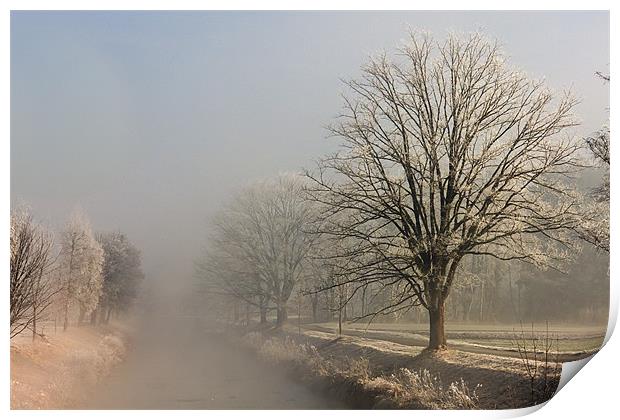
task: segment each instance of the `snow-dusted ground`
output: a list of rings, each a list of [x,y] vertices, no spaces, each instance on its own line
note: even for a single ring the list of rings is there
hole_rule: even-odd
[[[11,409],[46,409],[69,408],[85,398],[86,394],[99,380],[107,375],[112,367],[121,361],[125,351],[121,333],[122,329],[117,326],[93,328],[89,326],[71,328],[66,332],[58,332],[38,339],[33,343],[30,334],[24,334],[11,340]]]
[[[479,385],[476,392],[480,398],[480,408],[519,408],[531,405],[531,389],[527,372],[522,360],[517,357],[507,357],[491,354],[487,351],[476,353],[454,349],[433,353],[424,352],[424,347],[373,338],[350,335],[336,338],[333,333],[307,329],[299,336],[295,327],[289,325],[285,332],[277,333],[276,337],[287,335],[298,342],[313,345],[321,356],[327,360],[337,363],[347,359],[352,360],[363,358],[367,360],[372,374],[387,377],[402,368],[406,368],[412,371],[426,370],[446,384],[464,380],[472,390]],[[539,358],[538,366],[543,365]]]
[[[515,342],[522,334],[528,340],[531,336],[531,327],[527,325],[492,325],[456,324],[447,327],[447,335],[449,346],[454,349],[477,354],[487,354],[510,357],[519,357]],[[605,326],[577,326],[559,325],[549,327],[548,337],[552,342],[551,354],[562,362],[576,360],[584,358],[599,350],[605,335]],[[424,347],[428,341],[428,328],[427,324],[401,323],[374,323],[369,325],[362,322],[353,324],[346,324],[343,329],[343,335],[374,340],[378,340],[411,346]],[[331,333],[335,333],[338,326],[334,323],[304,324],[304,330]],[[539,340],[539,346],[547,334],[545,324],[535,325],[534,334]]]

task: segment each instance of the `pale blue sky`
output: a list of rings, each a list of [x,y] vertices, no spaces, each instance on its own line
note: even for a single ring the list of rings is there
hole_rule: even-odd
[[[577,132],[586,135],[607,121],[608,89],[593,73],[609,70],[609,15],[605,12],[12,12],[11,25],[11,198],[29,203],[37,215],[59,226],[77,203],[86,210],[97,230],[120,229],[128,233],[143,251],[148,276],[168,280],[190,277],[193,259],[203,239],[207,219],[231,190],[254,179],[308,166],[332,146],[323,128],[340,111],[341,78],[355,77],[368,54],[385,49],[391,52],[406,35],[407,28],[425,29],[442,38],[448,30],[464,31],[481,30],[500,41],[512,62],[534,77],[545,77],[553,88],[571,88],[583,101],[576,111],[583,124]]]

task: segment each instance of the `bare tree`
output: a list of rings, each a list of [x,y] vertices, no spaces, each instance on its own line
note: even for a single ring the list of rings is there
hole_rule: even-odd
[[[389,277],[376,276],[372,281],[368,281],[368,272],[370,265],[374,265],[375,261],[364,251],[363,244],[351,237],[337,237],[333,235],[320,235],[324,228],[324,223],[316,220],[314,226],[315,242],[307,265],[309,269],[308,277],[311,281],[304,292],[315,300],[318,306],[319,295],[328,293],[324,307],[330,314],[335,315],[338,322],[338,335],[342,335],[342,324],[348,320],[355,321],[367,319],[371,322],[378,316],[393,315],[404,308],[398,301],[398,282]],[[356,295],[361,295],[363,299],[363,307],[357,316],[347,312],[347,308],[352,302]],[[378,301],[388,301],[388,305],[367,305]],[[379,264],[375,271],[382,270]],[[341,217],[337,215],[332,217]]]
[[[55,263],[57,258],[57,254],[52,260],[48,269],[42,271],[36,281],[33,291],[32,324],[31,325],[33,342],[37,336],[42,336],[43,330],[39,333],[38,323],[46,321],[53,311],[57,301],[57,296],[60,292],[60,286],[57,280],[56,275],[59,267]]]
[[[196,265],[196,274],[203,283],[203,292],[212,296],[225,296],[233,300],[240,300],[259,309],[261,325],[267,322],[267,311],[272,309],[271,295],[265,272],[261,269],[262,265],[261,252],[256,247],[256,231],[248,216],[247,212],[252,210],[247,206],[252,202],[253,191],[249,189],[244,191],[215,216],[208,240],[208,248],[203,257]]]
[[[321,160],[316,173],[307,173],[314,182],[308,193],[323,206],[324,233],[337,238],[350,237],[360,242],[354,251],[373,259],[357,270],[351,282],[397,282],[400,297],[393,305],[421,305],[428,310],[430,322],[429,349],[445,348],[444,307],[460,263],[465,255],[489,255],[504,260],[522,260],[542,266],[555,266],[563,259],[563,247],[570,245],[567,232],[574,224],[575,198],[563,182],[579,165],[576,155],[579,145],[561,134],[575,123],[571,113],[576,101],[568,93],[557,98],[541,82],[533,81],[509,66],[496,44],[477,34],[462,37],[451,35],[442,43],[428,36],[413,34],[393,62],[384,55],[369,60],[361,78],[347,83],[352,94],[344,98],[344,112],[330,130],[342,143],[342,150]]]
[[[54,261],[52,257],[53,237],[50,232],[34,222],[32,216],[27,209],[19,209],[11,213],[10,240],[10,332],[11,339],[29,327],[33,330],[33,338],[36,333],[36,322],[41,313],[51,304],[55,290],[47,275],[52,266]]]
[[[261,309],[261,317],[268,304],[276,308],[277,316],[277,326],[281,326],[287,319],[287,303],[295,287],[304,275],[303,265],[312,244],[314,236],[308,232],[307,226],[312,216],[312,206],[304,201],[302,196],[303,178],[296,175],[281,175],[276,180],[257,183],[242,192],[217,217],[214,224],[207,256],[199,265],[199,270],[209,276],[219,288],[236,297]]]
[[[103,250],[94,237],[89,222],[81,212],[75,210],[61,235],[61,264],[63,275],[62,284],[64,320],[63,325],[63,330],[67,330],[69,323],[69,313],[72,305],[78,304],[81,323],[85,316],[95,309],[102,291],[102,278]]]
[[[576,229],[578,236],[598,249],[609,253],[609,220],[610,210],[609,206],[610,198],[610,182],[609,178],[610,162],[610,133],[609,126],[605,126],[600,130],[585,139],[588,148],[594,160],[595,164],[604,170],[604,176],[603,181],[600,185],[593,189],[592,193],[586,197],[586,203],[584,206],[584,213],[583,222]],[[596,74],[606,82],[609,82],[611,76],[600,73]]]

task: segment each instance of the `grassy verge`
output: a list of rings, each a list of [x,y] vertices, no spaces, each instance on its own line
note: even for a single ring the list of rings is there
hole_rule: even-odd
[[[474,409],[479,408],[477,392],[477,386],[472,387],[464,380],[443,384],[439,377],[432,374],[426,369],[413,370],[405,368],[399,368],[388,374],[384,372],[374,372],[366,358],[362,357],[328,358],[323,356],[314,345],[296,341],[292,336],[270,332],[250,332],[241,338],[242,343],[256,352],[261,358],[270,363],[284,367],[309,386],[328,393],[355,408],[367,409],[374,408],[439,409]]]
[[[71,408],[87,396],[89,392],[100,379],[108,375],[111,368],[122,360],[125,353],[124,335],[121,329],[107,326],[96,328],[86,326],[70,329],[66,332],[43,337],[34,342],[30,339],[12,340],[11,347],[11,409],[60,409]]]

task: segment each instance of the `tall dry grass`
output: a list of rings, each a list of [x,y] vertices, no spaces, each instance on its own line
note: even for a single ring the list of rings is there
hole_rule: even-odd
[[[326,379],[332,388],[337,383],[341,395],[349,395],[354,402],[364,398],[371,398],[367,408],[409,408],[432,409],[479,409],[479,401],[476,392],[478,386],[472,389],[463,379],[445,386],[438,376],[434,376],[427,370],[414,371],[402,368],[389,375],[373,373],[367,358],[348,358],[335,360],[323,357],[315,346],[297,342],[290,337],[263,337],[258,331],[244,335],[243,342],[249,347],[256,351],[262,359],[270,363],[281,365],[295,369],[309,380]]]

